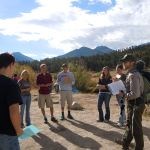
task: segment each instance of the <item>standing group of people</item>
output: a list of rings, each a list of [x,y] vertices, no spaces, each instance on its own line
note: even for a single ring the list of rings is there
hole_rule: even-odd
[[[53,122],[57,123],[58,121],[54,116],[53,99],[52,101],[51,95],[51,91],[53,83],[53,82],[51,74],[47,71],[47,67],[46,64],[41,64],[40,67],[40,72],[37,76],[36,80],[36,84],[38,87],[39,96],[38,99],[38,105],[40,109],[44,119],[44,123],[48,123],[48,118],[45,111],[45,106],[50,109],[50,118]],[[70,111],[72,103],[72,86],[75,82],[75,80],[74,76],[72,72],[68,71],[68,67],[67,64],[63,64],[62,67],[62,72],[59,73],[57,77],[57,82],[59,85],[60,95],[61,111],[61,115],[60,119],[63,120],[65,119],[64,110],[65,105],[65,101],[67,101],[68,107],[68,113],[67,117],[70,119],[73,119],[73,116],[72,116]],[[27,70],[23,70],[21,74],[21,77],[19,81],[18,80],[18,84],[21,90],[21,95],[23,103],[21,106],[21,127],[23,128],[25,127],[24,122],[24,112],[26,109],[26,126],[30,125],[31,123],[30,115],[31,95],[30,91],[31,89],[31,84],[29,78],[29,72],[28,74]]]
[[[27,70],[23,70],[21,74],[21,78],[19,79],[18,83],[14,82],[11,78],[13,74],[15,60],[13,56],[7,53],[2,53],[4,54],[0,54],[0,150],[19,150],[19,144],[17,136],[21,135],[23,133],[24,123],[24,112],[26,109],[26,116],[25,118],[27,126],[31,124],[30,114],[31,96],[30,89],[31,91],[31,84],[29,78],[29,74]],[[123,126],[126,121],[126,130],[124,135],[121,141],[117,140],[115,141],[121,142],[123,150],[128,150],[131,142],[134,136],[136,145],[134,150],[143,150],[144,144],[143,138],[142,123],[142,116],[145,106],[142,96],[144,89],[144,84],[143,79],[136,67],[136,59],[131,55],[125,55],[121,60],[122,64],[116,66],[116,71],[119,77],[124,83],[126,87],[126,92],[122,91],[116,95],[116,98],[120,107],[119,125]],[[54,111],[52,99],[50,94],[53,83],[51,74],[47,72],[47,68],[46,64],[40,64],[40,72],[36,79],[36,83],[38,87],[39,94],[38,105],[41,110],[45,124],[48,120],[45,110],[45,104],[50,110],[50,119],[54,122],[58,122],[53,113]],[[115,80],[111,77],[109,68],[107,66],[102,69],[98,84],[99,91],[98,104],[98,109],[99,115],[98,122],[108,122],[110,119],[110,109],[109,104],[111,96],[111,92],[109,91],[108,84],[112,83]],[[61,110],[61,120],[65,120],[64,106],[65,108],[65,101],[67,101],[68,107],[68,112],[67,116],[69,119],[73,119],[70,110],[72,102],[72,85],[76,82],[73,73],[68,70],[68,66],[64,63],[62,66],[62,71],[57,76],[57,82],[59,85],[60,96]],[[125,111],[125,99],[127,104],[127,116],[126,118]],[[105,116],[104,114],[102,106],[104,102],[106,111]],[[125,76],[123,73],[123,69],[127,70],[127,74]],[[18,106],[21,105],[21,107]]]
[[[45,103],[47,108],[50,108],[51,121],[56,122],[58,122],[56,118],[54,116],[53,111],[54,113],[53,102],[50,94],[51,92],[52,85],[53,83],[51,74],[47,72],[47,68],[46,64],[41,64],[40,67],[40,74],[38,74],[36,81],[36,83],[39,89],[39,97],[38,102],[39,108],[40,108],[44,118],[45,123],[49,122],[48,121],[48,120],[45,113]],[[62,67],[62,71],[58,74],[57,78],[57,82],[59,85],[60,96],[61,110],[61,118],[59,119],[63,120],[65,119],[64,110],[65,105],[65,101],[67,101],[68,107],[68,116],[66,116],[70,119],[73,119],[72,114],[71,116],[70,110],[72,102],[72,86],[75,82],[75,79],[73,73],[68,70],[68,68],[67,64],[63,64]]]
[[[20,150],[18,139],[18,136],[22,134],[25,126],[24,121],[24,115],[25,117],[26,126],[31,125],[30,110],[31,100],[31,85],[29,73],[26,69],[22,71],[19,80],[16,74],[14,77],[13,75],[15,64],[15,58],[8,53],[2,53],[0,56],[0,150]],[[38,101],[38,105],[41,110],[45,123],[48,123],[48,119],[45,112],[45,107],[50,108],[50,112],[51,120],[56,123],[58,122],[53,113],[54,111],[53,106],[53,102],[50,95],[53,82],[52,77],[50,73],[48,73],[46,64],[40,64],[40,72],[36,79],[36,83],[38,87],[39,96]],[[67,101],[68,107],[68,113],[67,117],[72,120],[73,118],[70,111],[72,102],[72,85],[76,82],[73,73],[68,70],[67,64],[62,64],[62,71],[58,74],[57,79],[59,86],[60,93],[61,113],[61,120],[65,120],[64,109],[65,105],[65,101]]]
[[[144,144],[143,136],[142,123],[142,115],[144,111],[145,107],[144,98],[143,100],[144,85],[143,78],[139,69],[139,65],[137,65],[136,60],[134,56],[129,54],[128,55],[126,54],[121,60],[122,64],[117,65],[116,70],[117,75],[116,77],[121,80],[122,80],[125,85],[126,89],[126,92],[125,92],[121,90],[120,91],[116,96],[120,109],[119,121],[118,126],[122,126],[126,125],[126,130],[124,135],[123,136],[122,140],[116,138],[116,142],[122,144],[122,149],[127,150],[129,149],[129,146],[134,136],[135,142],[135,150],[143,150]],[[116,79],[112,78],[109,71],[109,69],[106,65],[102,70],[97,87],[99,88],[98,106],[98,110],[99,114],[98,122],[104,122],[102,121],[108,122],[110,118],[110,111],[109,104],[111,96],[111,92],[109,90],[108,85]],[[105,105],[105,115],[103,115],[102,105],[104,101]],[[126,118],[125,109],[125,101],[126,99],[127,109],[127,116]],[[127,71],[126,75],[124,74],[123,73],[123,69]]]

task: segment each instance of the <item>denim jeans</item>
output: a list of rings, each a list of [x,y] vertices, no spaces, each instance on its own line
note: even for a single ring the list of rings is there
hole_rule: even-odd
[[[116,98],[118,102],[118,104],[120,108],[119,122],[120,124],[124,124],[126,120],[125,107],[125,99],[122,97],[118,95],[116,95]]]
[[[23,122],[24,118],[24,112],[26,108],[26,115],[25,119],[26,121],[26,125],[30,125],[31,124],[30,115],[30,111],[31,99],[31,95],[22,95],[22,99],[23,103],[21,106],[21,113],[20,111],[21,117],[21,125],[24,125],[24,120]]]
[[[104,121],[104,117],[102,107],[104,101],[105,105],[105,112],[106,110],[105,116],[105,120],[109,120],[110,118],[110,109],[109,104],[111,96],[111,94],[107,92],[100,92],[99,95],[98,100],[98,104],[99,118],[100,121]]]
[[[19,142],[18,141],[18,137],[16,136],[11,136],[3,134],[0,134],[0,150],[20,150]]]

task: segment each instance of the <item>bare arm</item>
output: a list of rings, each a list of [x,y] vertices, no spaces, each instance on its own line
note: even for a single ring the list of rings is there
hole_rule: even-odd
[[[23,132],[22,128],[21,127],[21,123],[19,111],[19,104],[18,103],[16,104],[10,105],[9,108],[10,118],[13,125],[15,129],[17,135],[21,135]]]

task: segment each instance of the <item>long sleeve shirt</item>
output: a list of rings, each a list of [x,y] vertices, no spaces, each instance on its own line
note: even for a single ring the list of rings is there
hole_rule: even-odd
[[[75,83],[74,73],[73,75],[73,73],[68,71],[69,72],[62,72],[64,71],[60,72],[57,76],[57,82],[59,85],[60,92],[61,91],[72,91],[72,85],[76,84]]]
[[[144,84],[143,79],[139,72],[138,72],[134,69],[130,70],[127,74],[126,83],[127,96],[128,100],[133,100],[139,98],[143,92],[144,88]]]

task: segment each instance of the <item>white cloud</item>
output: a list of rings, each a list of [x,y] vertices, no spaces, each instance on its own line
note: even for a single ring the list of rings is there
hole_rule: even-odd
[[[150,0],[116,0],[116,5],[112,8],[106,12],[88,13],[90,12],[74,6],[72,2],[78,1],[80,0],[57,0],[53,1],[43,0],[35,0],[40,6],[28,13],[24,13],[19,17],[8,19],[0,19],[0,34],[12,36],[16,36],[20,41],[33,41],[44,40],[48,41],[50,48],[61,49],[65,52],[78,48],[82,46],[87,46],[92,48],[98,45],[104,45],[109,46],[112,48],[118,48],[130,46],[135,44],[139,44],[150,41],[150,33],[149,29],[150,23]],[[98,1],[105,3],[111,3],[111,0],[90,0],[91,2]]]

